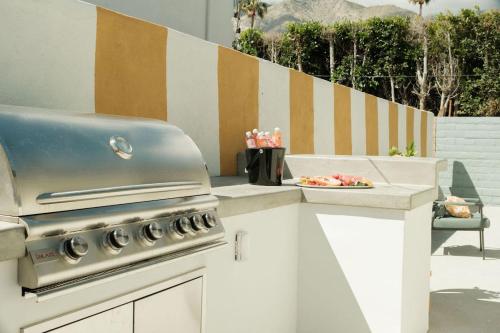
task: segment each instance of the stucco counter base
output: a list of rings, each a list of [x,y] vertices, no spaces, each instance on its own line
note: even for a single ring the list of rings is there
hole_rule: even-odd
[[[297,294],[297,332],[331,333],[335,332],[390,333],[426,332],[428,328],[431,216],[431,206],[436,194],[435,186],[376,183],[373,189],[321,189],[296,187],[293,180],[286,180],[282,187],[249,185],[245,177],[217,177],[212,179],[212,193],[220,199],[219,213],[226,227],[245,232],[254,243],[263,244],[253,226],[259,225],[270,230],[276,230],[276,225],[280,224],[279,233],[287,234],[293,230],[297,229],[297,289],[288,292]],[[277,216],[283,209],[298,212],[295,218]],[[244,221],[243,226],[231,225],[237,220]]]

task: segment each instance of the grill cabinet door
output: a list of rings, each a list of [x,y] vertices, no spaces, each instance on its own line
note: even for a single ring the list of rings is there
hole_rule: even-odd
[[[56,329],[45,332],[46,333],[87,333],[92,332],[96,333],[100,332],[111,333],[133,333],[133,303],[129,303],[118,307],[69,324]]]
[[[135,302],[134,317],[134,333],[198,333],[202,332],[202,310],[203,292],[202,279],[201,277],[142,299]]]

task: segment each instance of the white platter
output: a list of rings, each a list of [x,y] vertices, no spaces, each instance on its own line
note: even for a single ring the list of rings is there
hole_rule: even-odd
[[[297,183],[294,185],[301,187],[309,188],[328,189],[369,189],[374,187],[372,186],[328,186],[312,185],[308,185]]]

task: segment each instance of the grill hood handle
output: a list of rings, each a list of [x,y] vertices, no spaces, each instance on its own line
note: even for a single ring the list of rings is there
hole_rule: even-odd
[[[153,193],[175,191],[196,189],[202,187],[202,183],[191,181],[180,181],[178,182],[157,183],[151,184],[131,185],[76,191],[54,192],[44,193],[39,195],[36,200],[38,204],[49,204],[71,202],[122,196]]]

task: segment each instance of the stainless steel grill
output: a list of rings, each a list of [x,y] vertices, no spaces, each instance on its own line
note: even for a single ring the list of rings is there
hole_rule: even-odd
[[[152,260],[165,260],[223,245],[224,229],[216,213],[217,199],[210,194],[210,180],[200,152],[192,140],[179,129],[160,121],[89,114],[72,114],[22,107],[0,106],[0,220],[20,223],[26,227],[26,255],[20,259],[18,276],[20,285],[32,293],[64,288],[146,265]]]

